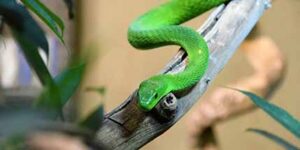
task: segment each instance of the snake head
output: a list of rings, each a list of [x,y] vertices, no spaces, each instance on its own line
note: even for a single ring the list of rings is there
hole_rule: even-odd
[[[138,91],[138,95],[139,101],[138,99],[138,104],[143,110],[148,111],[149,111],[155,107],[160,100],[161,99],[167,94],[171,91],[168,91],[167,84],[160,79],[162,78],[155,78],[155,77],[144,81],[141,83]]]

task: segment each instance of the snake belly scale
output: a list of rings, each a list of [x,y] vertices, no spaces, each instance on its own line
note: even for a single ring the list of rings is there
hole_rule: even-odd
[[[227,0],[171,0],[147,12],[134,21],[130,26],[128,30],[128,40],[133,47],[140,49],[150,49],[168,45],[178,45],[184,48],[188,55],[188,64],[184,71],[176,74],[165,74],[153,76],[141,83],[138,90],[138,104],[144,111],[149,111],[155,107],[159,100],[171,92],[178,91],[192,86],[199,81],[206,71],[208,65],[209,51],[207,45],[202,36],[197,33],[194,29],[179,25],[201,14],[206,11],[223,3]]]

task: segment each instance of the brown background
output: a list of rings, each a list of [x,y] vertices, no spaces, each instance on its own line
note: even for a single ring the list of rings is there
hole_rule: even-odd
[[[178,47],[171,46],[150,51],[138,51],[131,47],[127,41],[127,28],[131,21],[147,10],[165,1],[161,0],[89,0],[83,2],[83,16],[84,28],[82,36],[85,49],[93,49],[100,52],[90,69],[86,83],[88,85],[93,85],[97,86],[102,85],[106,87],[107,91],[104,101],[106,111],[109,111],[121,103],[133,90],[137,88],[140,82],[153,74],[158,72],[167,61],[175,54]],[[288,66],[286,79],[279,90],[272,99],[272,102],[283,107],[298,118],[300,118],[300,104],[299,100],[300,84],[300,49],[298,45],[300,44],[300,0],[278,0],[274,2],[273,7],[265,13],[260,22],[261,33],[271,36],[281,49],[287,58]],[[216,126],[217,135],[222,149],[227,150],[275,149],[280,149],[280,147],[261,137],[244,131],[250,127],[254,127],[266,129],[284,137],[294,143],[300,145],[299,141],[269,117],[260,110],[256,110],[245,115],[240,116],[220,124]],[[186,130],[189,126],[184,122],[190,114],[188,114],[167,132],[144,147],[143,149],[178,149],[182,150],[189,149]],[[241,53],[237,52],[214,82],[209,89],[210,92],[214,87],[223,85],[237,78],[250,73],[250,68]],[[82,95],[86,99],[94,99],[83,102],[82,107],[95,106],[95,99],[102,99],[95,94],[90,93]],[[187,23],[187,25],[194,27],[199,27],[207,15],[207,14]]]

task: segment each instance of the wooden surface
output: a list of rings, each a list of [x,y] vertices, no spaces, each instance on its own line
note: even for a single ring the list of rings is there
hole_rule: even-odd
[[[207,72],[197,85],[187,91],[179,96],[177,94],[178,106],[177,111],[174,118],[168,121],[162,120],[152,112],[145,113],[136,107],[136,96],[135,92],[122,104],[107,115],[100,130],[99,130],[95,139],[95,142],[104,143],[109,149],[136,149],[144,145],[164,132],[179,120],[193,105],[205,91],[210,83],[223,68],[234,52],[269,5],[268,0],[234,0],[227,5],[218,7],[199,30],[199,31],[205,38],[211,51],[210,62]],[[169,63],[162,72],[165,73],[175,73],[184,69],[186,59],[183,51],[181,50]]]

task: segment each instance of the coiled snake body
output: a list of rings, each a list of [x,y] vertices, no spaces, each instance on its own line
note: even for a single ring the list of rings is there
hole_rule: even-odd
[[[166,74],[153,76],[141,83],[138,92],[138,104],[144,111],[151,111],[159,101],[161,99],[169,93],[175,91],[181,90],[190,87],[199,81],[205,72],[208,65],[209,51],[206,43],[204,40],[196,31],[189,27],[179,26],[179,24],[189,20],[214,7],[223,3],[228,0],[172,0],[149,11],[140,17],[131,24],[128,30],[128,39],[131,45],[139,49],[150,49],[167,45],[178,45],[184,48],[188,55],[188,64],[184,71],[177,74]]]

